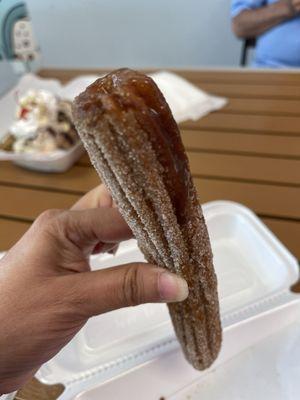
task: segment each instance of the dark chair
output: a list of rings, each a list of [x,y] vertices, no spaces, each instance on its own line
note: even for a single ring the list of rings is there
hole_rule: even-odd
[[[247,65],[248,57],[248,51],[250,48],[254,48],[256,45],[256,38],[248,38],[244,41],[242,49],[240,65],[243,67]]]

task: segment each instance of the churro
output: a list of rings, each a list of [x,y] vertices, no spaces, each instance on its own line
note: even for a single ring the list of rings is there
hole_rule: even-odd
[[[189,286],[189,298],[183,302],[170,304],[169,309],[176,333],[188,361],[197,369],[201,370],[210,366],[216,358],[219,352],[222,338],[217,290],[217,281],[213,265],[213,259],[207,229],[189,168],[188,160],[181,139],[178,127],[162,94],[151,78],[131,70],[121,69],[97,80],[75,99],[73,106],[74,122],[96,170],[109,189],[123,216],[132,230],[147,261],[158,265],[185,278]]]

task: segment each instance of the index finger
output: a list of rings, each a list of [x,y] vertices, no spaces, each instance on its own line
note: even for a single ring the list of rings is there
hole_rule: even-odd
[[[106,209],[102,208],[93,209],[69,211],[64,213],[59,216],[60,220],[60,232],[63,232],[64,236],[72,240],[72,242],[81,248],[86,248],[91,246],[95,246],[99,242],[103,244],[117,243],[132,238],[132,232],[119,212],[116,208],[110,208]]]
[[[90,191],[77,201],[71,208],[71,210],[81,210],[85,209],[105,207],[106,208],[113,207],[113,201],[110,193],[106,187],[105,185],[101,184]]]

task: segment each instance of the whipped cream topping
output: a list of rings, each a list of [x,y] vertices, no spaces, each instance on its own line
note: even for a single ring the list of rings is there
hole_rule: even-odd
[[[38,129],[56,124],[58,105],[58,98],[53,94],[44,90],[29,90],[25,95],[20,98],[18,104],[16,112],[16,121],[10,126],[10,133],[17,138],[27,138],[34,137]]]
[[[30,90],[18,99],[16,111],[15,120],[8,131],[5,140],[0,141],[0,149],[7,151],[12,151],[18,153],[51,153],[57,150],[68,150],[78,142],[78,135],[73,123],[72,118],[71,101],[62,99],[54,94],[45,90]]]

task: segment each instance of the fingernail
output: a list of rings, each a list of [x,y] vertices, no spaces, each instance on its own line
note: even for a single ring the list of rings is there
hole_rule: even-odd
[[[188,296],[189,292],[187,282],[183,279],[176,275],[168,272],[162,272],[159,277],[159,282],[158,284],[159,288],[159,292],[162,300],[168,302],[179,302],[185,300]]]

